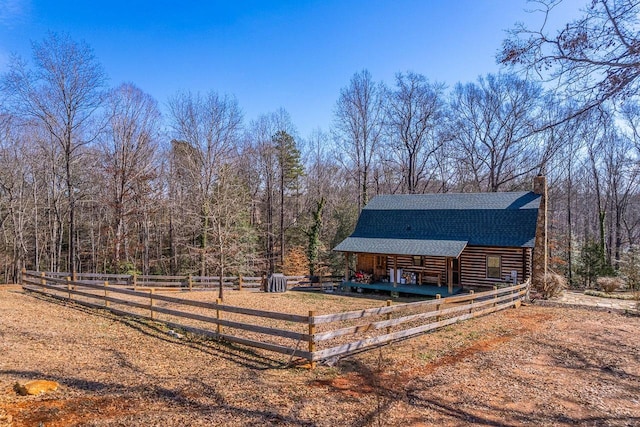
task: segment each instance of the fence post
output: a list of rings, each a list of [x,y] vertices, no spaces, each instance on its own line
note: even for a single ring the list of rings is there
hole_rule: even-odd
[[[192,290],[193,284],[193,280],[192,275],[189,275],[188,278],[188,284],[189,292],[193,291]]]
[[[104,300],[105,306],[105,307],[109,307],[109,301],[107,300],[108,296],[108,291],[109,283],[108,281],[104,281],[104,294],[105,302]]]
[[[219,322],[220,318],[220,311],[218,307],[221,303],[223,301],[219,298],[217,298],[216,301],[216,318],[218,321],[216,325],[217,335],[217,339],[220,340],[221,332],[222,331],[221,326]]]
[[[68,298],[70,301],[74,298],[72,298],[71,289],[71,277],[69,276],[67,276],[66,279],[67,284]]]
[[[469,292],[471,296],[470,307],[469,312],[470,314],[473,313],[473,309],[474,297],[475,291],[473,290],[469,290]]]
[[[392,300],[386,300],[386,306],[389,307],[392,305]],[[391,313],[387,313],[386,316],[386,320],[391,320]],[[389,325],[387,328],[387,334],[389,334],[391,330],[391,328]]]
[[[310,309],[309,313],[308,324],[308,333],[309,337],[308,346],[308,350],[310,354],[311,359],[309,360],[311,369],[315,369],[316,363],[313,359],[313,354],[315,351],[315,342],[314,335],[316,331],[315,321],[314,316],[315,318],[315,311]]]
[[[135,271],[132,276],[133,288],[134,291],[136,291],[137,285],[137,274]]]
[[[74,271],[72,273],[72,279],[75,283],[77,280],[77,273],[78,272]]]
[[[24,288],[25,283],[24,278],[26,274],[26,268],[23,267],[21,270],[20,281],[21,286],[23,286]]]
[[[512,294],[516,293],[515,294],[514,308],[519,308],[521,304],[521,299],[519,295],[519,290],[517,291],[514,290],[515,286],[512,286]]]
[[[154,308],[153,310],[154,305],[154,301],[153,296],[154,292],[154,288],[150,288],[149,290],[150,296],[150,316],[151,320],[154,320]]]
[[[497,300],[498,296],[497,291],[494,295],[494,298],[493,307],[496,307],[497,305]],[[496,291],[498,290],[498,288],[497,286],[493,286],[493,290]]]
[[[45,273],[43,272],[42,271],[40,275],[41,279],[40,283],[42,287],[43,292],[44,291],[46,290],[46,284]]]
[[[238,290],[241,291],[242,291],[243,284],[243,280],[242,275],[239,275],[238,278]]]
[[[436,301],[438,302],[436,305],[436,311],[439,312],[440,312],[441,308],[441,304],[440,302],[441,298],[441,294],[436,294]],[[441,316],[437,316],[436,319],[437,323],[438,322],[441,320]]]

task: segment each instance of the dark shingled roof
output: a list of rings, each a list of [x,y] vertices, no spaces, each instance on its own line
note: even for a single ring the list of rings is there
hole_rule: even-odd
[[[333,250],[347,252],[381,253],[405,255],[458,256],[466,244],[477,246],[533,247],[540,196],[532,192],[506,192],[504,193],[456,193],[413,195],[389,195],[377,196],[362,210],[355,230],[350,237],[342,242]]]

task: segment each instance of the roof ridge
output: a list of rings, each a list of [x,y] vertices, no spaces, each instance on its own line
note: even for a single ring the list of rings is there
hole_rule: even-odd
[[[450,195],[496,195],[515,194],[519,194],[534,193],[530,190],[521,190],[519,191],[512,191],[490,192],[462,192],[430,193],[417,193],[383,194],[379,194],[374,196],[372,200],[378,197],[401,196],[409,196],[413,197],[443,195],[441,196]]]

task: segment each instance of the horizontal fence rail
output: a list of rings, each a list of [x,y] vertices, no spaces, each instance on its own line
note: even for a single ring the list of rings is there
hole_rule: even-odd
[[[145,276],[76,274],[74,279],[70,274],[29,271],[22,272],[22,284],[25,289],[96,308],[106,309],[118,315],[130,316],[158,321],[170,327],[218,339],[288,355],[290,359],[297,357],[307,360],[313,366],[318,361],[345,356],[424,333],[465,320],[481,316],[511,307],[518,307],[529,290],[529,282],[508,287],[475,293],[471,291],[467,294],[410,303],[393,304],[388,300],[385,306],[330,314],[317,314],[312,310],[306,315],[268,311],[222,304],[219,299],[214,301],[193,300],[183,296],[197,295],[188,292],[179,297],[158,293],[179,282],[181,289],[195,289],[210,282],[219,284],[219,277],[181,276]],[[224,277],[223,282],[232,282],[240,277]],[[298,276],[290,280],[299,284],[305,276]],[[254,279],[262,281],[262,277],[242,278],[249,283]],[[243,290],[242,284],[235,289]]]
[[[73,280],[68,276],[30,271],[24,271],[22,279],[23,287],[29,290],[96,308],[106,309],[116,314],[159,321],[170,327],[227,341],[311,360],[311,354],[300,347],[299,343],[309,342],[310,338],[306,332],[309,321],[308,316],[268,311],[222,304],[219,300],[212,302],[193,300],[158,293],[156,288],[141,288],[133,289],[126,285],[115,285],[108,281],[100,282],[93,280]],[[153,282],[161,282],[167,280],[165,276]],[[292,345],[291,341],[297,342],[298,345]],[[268,340],[271,336],[276,340]]]
[[[340,323],[348,320],[387,317],[383,320],[375,320],[346,327],[334,329],[323,333],[314,334],[313,340],[317,343],[343,336],[371,333],[380,330],[386,330],[403,325],[405,328],[331,347],[313,352],[312,361],[324,360],[333,357],[346,355],[417,335],[462,321],[512,307],[518,307],[528,291],[528,282],[511,287],[441,299],[419,302],[334,314],[316,316],[312,319],[316,324],[329,323]],[[402,315],[400,317],[390,318],[394,313]]]
[[[118,285],[129,286],[135,289],[142,288],[154,288],[159,291],[205,290],[219,288],[221,280],[219,276],[173,275],[112,274],[94,273],[76,273],[72,275],[65,272],[45,272],[47,277],[56,278],[65,278],[69,275],[73,281],[79,280],[100,283],[107,281],[112,285]],[[342,276],[285,276],[287,280],[287,288],[289,289],[297,287],[315,289],[324,284],[326,289],[327,285],[336,286],[342,281]],[[261,276],[226,276],[222,277],[223,288],[240,290],[245,289],[262,289],[265,285],[266,275]],[[36,273],[28,270],[29,274]]]

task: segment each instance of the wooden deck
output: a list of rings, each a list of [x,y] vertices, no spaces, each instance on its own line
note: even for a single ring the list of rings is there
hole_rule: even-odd
[[[394,287],[394,283],[374,283],[370,284],[366,283],[348,282],[343,282],[338,286],[345,290],[350,289],[354,290],[358,288],[390,292],[395,292],[412,295],[418,295],[434,297],[439,293],[443,298],[445,297],[457,294],[462,291],[462,287],[458,286],[454,286],[451,293],[448,292],[448,287],[444,285],[443,286],[431,285],[416,285],[398,284]]]

